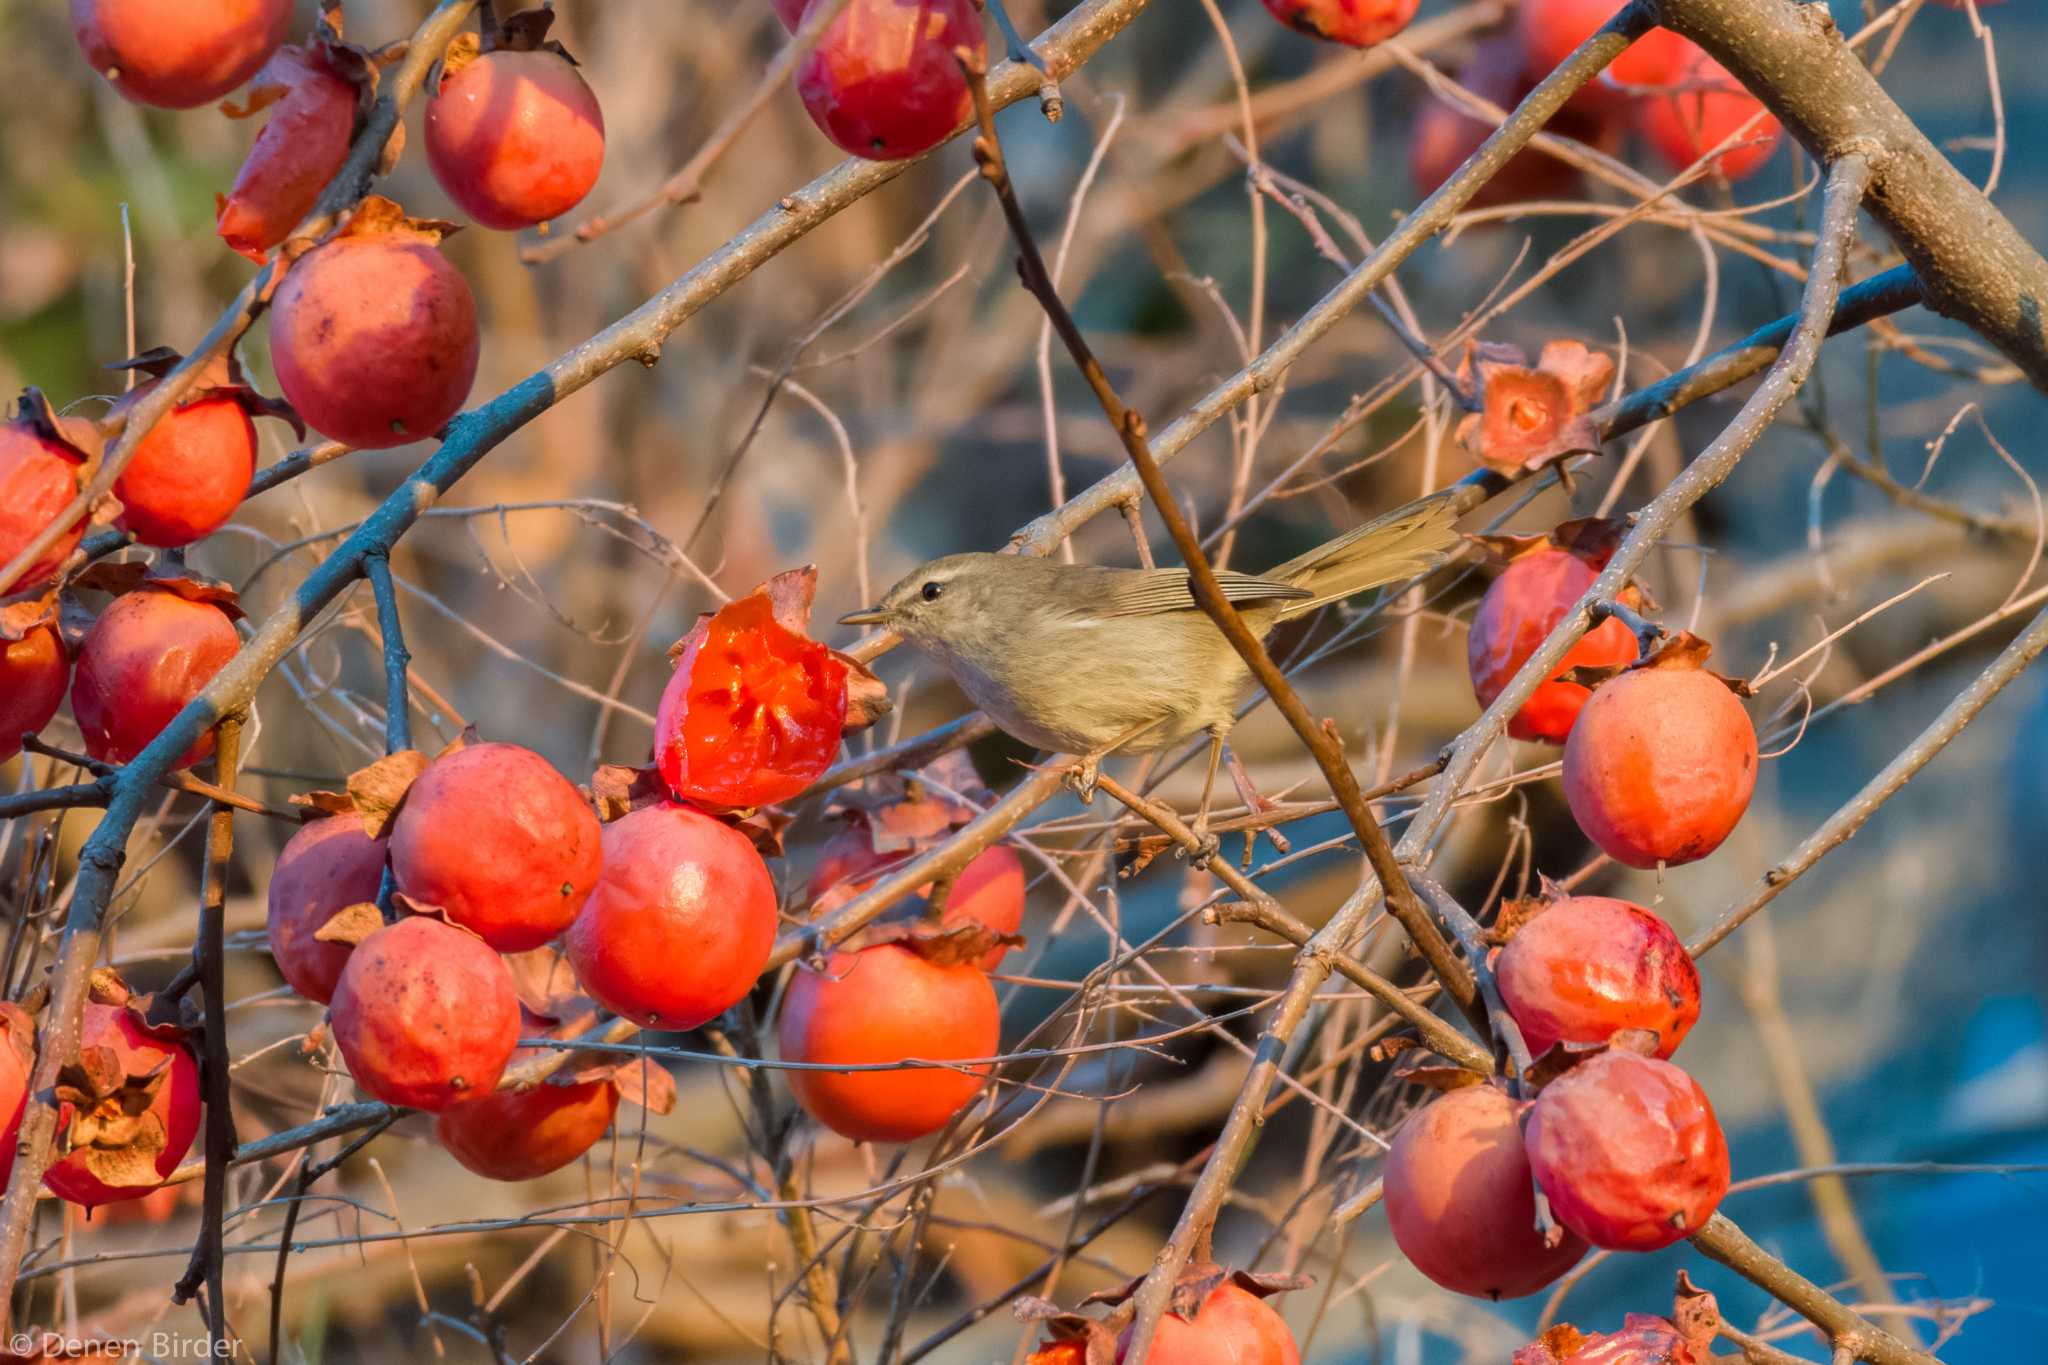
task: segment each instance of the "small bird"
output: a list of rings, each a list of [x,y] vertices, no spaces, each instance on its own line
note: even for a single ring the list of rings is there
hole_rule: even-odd
[[[1112,752],[1140,752],[1169,747],[1205,729],[1212,739],[1196,835],[1205,838],[1209,801],[1223,745],[1252,676],[1237,652],[1195,601],[1186,568],[1131,569],[1068,564],[1031,556],[965,552],[928,561],[895,584],[878,605],[840,617],[842,624],[886,627],[941,665],[965,693],[1005,732],[1040,749],[1079,756],[1078,782],[1085,795],[1101,759]],[[1453,524],[1459,512],[1448,489],[1412,502],[1259,575],[1220,572],[1222,591],[1262,639],[1281,623],[1358,592],[1424,574],[1443,562],[1460,538]]]

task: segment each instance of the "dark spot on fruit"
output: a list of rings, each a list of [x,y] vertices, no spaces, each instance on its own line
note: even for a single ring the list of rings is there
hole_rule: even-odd
[[[573,886],[570,882],[564,881],[559,888],[559,893],[562,897],[566,898],[572,895],[574,890]]]

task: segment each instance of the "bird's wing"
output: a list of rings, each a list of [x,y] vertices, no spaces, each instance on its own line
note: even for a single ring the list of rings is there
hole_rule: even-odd
[[[1123,570],[1110,582],[1098,608],[1099,615],[1106,619],[1198,610],[1186,569]],[[1235,604],[1288,601],[1312,597],[1311,591],[1269,578],[1225,571],[1217,575],[1226,599]]]

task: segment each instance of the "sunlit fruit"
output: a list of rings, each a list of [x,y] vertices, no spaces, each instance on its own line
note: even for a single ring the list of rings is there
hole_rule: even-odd
[[[1597,577],[1596,568],[1564,549],[1539,549],[1515,558],[1482,596],[1468,635],[1468,668],[1477,702],[1488,707]],[[1623,622],[1610,616],[1584,635],[1566,654],[1551,680],[1541,683],[1509,722],[1508,733],[1517,739],[1563,742],[1591,693],[1587,687],[1556,677],[1580,666],[1597,667],[1629,663],[1638,656],[1637,639]]]
[[[71,19],[75,37],[88,64],[132,101],[164,108],[192,108],[220,98],[253,76],[285,39],[293,14],[292,0],[182,0],[170,5],[161,0],[71,0]]]
[[[994,989],[976,963],[938,963],[905,946],[890,942],[854,952],[834,952],[822,971],[798,971],[787,991],[779,1032],[782,1060],[806,1064],[890,1066],[913,1058],[940,1064],[994,1057],[1000,1046],[1000,1018]],[[853,1071],[796,1069],[783,1073],[799,1103],[818,1122],[855,1141],[909,1141],[941,1129],[981,1091],[989,1068],[985,1065],[939,1065]]]
[[[1153,1365],[1299,1365],[1299,1351],[1283,1318],[1266,1300],[1225,1278],[1200,1301],[1191,1317],[1170,1310],[1161,1315],[1146,1360]],[[1118,1339],[1117,1362],[1126,1360],[1132,1328],[1126,1327]]]
[[[565,213],[583,199],[597,180],[605,152],[604,122],[596,97],[568,57],[546,47],[478,53],[465,43],[450,50],[437,91],[427,103],[424,126],[428,161],[436,180],[466,214],[483,226],[504,230],[527,228]]]
[[[234,394],[205,391],[167,412],[143,435],[113,488],[123,507],[116,523],[142,544],[166,548],[183,547],[212,533],[232,517],[246,495],[255,470],[257,438],[249,413]],[[137,386],[115,404],[109,416],[124,415],[160,382],[153,379]]]
[[[1399,1249],[1420,1272],[1439,1285],[1459,1293],[1494,1299],[1523,1297],[1553,1282],[1582,1258],[1586,1243],[1567,1232],[1553,1247],[1536,1229],[1534,1190],[1515,1100],[1490,1085],[1479,1084],[1448,1091],[1411,1115],[1398,1131],[1386,1161],[1383,1183],[1389,1223]]]
[[[193,600],[169,589],[144,586],[117,597],[98,617],[79,647],[70,700],[88,754],[106,763],[124,764],[141,752],[237,653],[240,639],[227,613],[211,601]],[[173,765],[187,767],[212,754],[214,741],[210,728]]]
[[[55,716],[69,685],[72,664],[55,622],[46,621],[27,628],[14,639],[0,633],[0,764],[21,752],[23,735],[37,733]]]
[[[22,399],[15,417],[0,426],[0,569],[22,552],[80,493],[85,452],[66,438],[40,394],[31,389]],[[31,587],[53,576],[81,538],[86,517],[80,513],[69,527],[11,583],[0,582],[0,593]]]
[[[252,99],[276,97],[267,107],[267,121],[255,140],[231,188],[217,205],[217,233],[228,246],[252,260],[261,260],[312,211],[322,190],[341,168],[349,150],[359,101],[358,88],[335,70],[320,47],[285,46],[270,60],[252,88]]]
[[[603,827],[603,873],[565,940],[568,957],[583,988],[613,1012],[651,1027],[678,1030],[696,1028],[732,1007],[752,989],[773,947],[778,920],[775,888],[760,854],[739,830],[683,804],[661,803],[636,810]]]
[[[897,160],[920,155],[946,139],[973,115],[972,98],[955,52],[962,47],[979,56],[986,50],[981,17],[973,0],[850,0],[798,67],[795,80],[801,98],[814,123],[845,152],[874,160]]]
[[[1625,6],[1620,0],[1524,0],[1516,12],[1516,35],[1521,42],[1529,74],[1539,79],[1564,62],[1583,43]],[[1697,47],[1679,35],[1658,26],[1637,39],[1607,66],[1606,74],[1623,87],[1656,87],[1671,83]],[[1622,89],[1596,81],[1586,91],[1618,98],[1626,97]]]
[[[1749,124],[1747,133],[1713,162],[1715,172],[1734,182],[1754,174],[1768,162],[1783,138],[1783,127],[1723,66],[1704,52],[1695,50],[1676,74],[1668,91],[1635,102],[1636,125],[1660,156],[1675,171],[1689,166]]]
[[[609,1079],[559,1084],[549,1081],[526,1090],[504,1089],[459,1102],[443,1110],[436,1118],[435,1137],[465,1168],[486,1178],[503,1181],[532,1180],[568,1165],[595,1145],[612,1123],[619,1099],[618,1089]]]
[[[1575,896],[1556,901],[1519,926],[1499,957],[1494,971],[1503,998],[1533,1056],[1559,1042],[1602,1043],[1624,1029],[1648,1030],[1658,1036],[1657,1057],[1670,1057],[1697,1020],[1700,1008],[1700,978],[1689,953],[1665,920],[1638,905],[1607,897]]]
[[[140,1198],[162,1185],[188,1153],[201,1125],[202,1101],[199,1067],[180,1029],[148,1025],[129,1004],[127,989],[110,972],[96,973],[80,1021],[78,1041],[79,1063],[61,1072],[57,1088],[59,1155],[45,1171],[44,1184],[55,1196],[86,1208]]]
[[[1375,45],[1402,31],[1415,15],[1419,0],[1264,0],[1266,10],[1285,25],[1311,36],[1361,48]]]
[[[1725,1138],[1705,1093],[1691,1077],[1672,1063],[1612,1049],[1582,1062],[1541,1091],[1525,1127],[1529,1165],[1557,1220],[1595,1246],[1616,1250],[1648,1251],[1667,1246],[1702,1228],[1730,1184],[1730,1164]]]
[[[438,1112],[459,1101],[491,1092],[496,1086],[518,1042],[521,1013],[513,980],[501,957],[475,935],[425,915],[410,915],[373,933],[354,948],[336,986],[330,1012],[332,1031],[352,1078],[370,1095],[385,1102]]]

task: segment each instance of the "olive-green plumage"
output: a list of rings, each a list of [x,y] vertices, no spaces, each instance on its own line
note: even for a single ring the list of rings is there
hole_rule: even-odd
[[[932,560],[907,575],[874,607],[843,618],[848,623],[887,626],[944,667],[966,694],[1006,732],[1041,749],[1080,755],[1165,748],[1204,730],[1221,738],[1251,682],[1249,669],[1194,599],[1185,569],[1131,569],[1065,564],[1044,558],[969,552]],[[1358,592],[1423,574],[1442,562],[1458,539],[1452,500],[1441,492],[1398,509],[1262,574],[1219,574],[1226,595],[1262,637],[1281,622]]]

